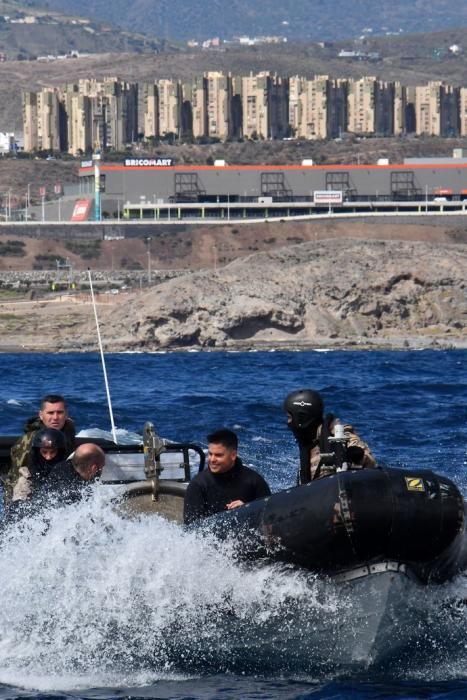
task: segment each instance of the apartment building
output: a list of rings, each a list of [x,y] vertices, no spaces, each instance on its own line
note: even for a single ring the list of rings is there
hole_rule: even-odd
[[[68,117],[67,122],[67,143],[69,152],[75,154],[85,153],[92,149],[94,145],[93,141],[92,126],[92,98],[79,93],[79,91],[71,91],[64,94],[65,108]]]
[[[142,133],[146,139],[159,137],[159,103],[157,86],[155,83],[143,82],[138,85],[138,133]]]
[[[183,137],[190,136],[196,138],[205,137],[208,127],[208,94],[207,81],[206,77],[202,76],[196,78],[188,83],[182,84],[182,101],[183,99],[181,118],[182,120],[181,129]]]
[[[415,91],[415,109],[416,131],[417,135],[439,135],[441,123],[440,114],[441,83],[433,81],[424,86],[416,86]]]
[[[460,135],[460,88],[442,84],[441,92],[440,113],[441,119],[440,136],[451,137]]]
[[[24,91],[22,95],[22,114],[23,118],[24,150],[28,152],[36,151],[38,148],[38,143],[37,124],[38,120],[37,103],[37,93],[35,92]]]
[[[268,104],[270,88],[272,79],[270,74],[264,72],[257,75],[251,74],[241,78],[241,97],[243,120],[242,128],[244,137],[253,138],[268,138],[270,134],[270,125]]]
[[[177,80],[162,79],[157,82],[159,101],[159,132],[161,136],[165,136],[169,134],[174,134],[179,138],[181,134],[181,121],[182,103],[183,95],[181,82]]]
[[[466,86],[459,89],[459,136],[467,136],[467,90]]]
[[[347,124],[347,131],[357,134],[371,134],[375,133],[375,91],[376,77],[363,77],[358,80],[348,80],[347,105],[348,105]]]
[[[222,72],[216,72],[212,71],[205,74],[207,90],[207,128],[206,135],[211,138],[216,138],[225,140],[233,135],[232,121],[231,117],[232,83],[230,74],[225,76]]]
[[[343,79],[333,79],[328,81],[327,90],[327,95],[328,99],[327,106],[327,137],[334,138],[338,137],[347,130],[347,114],[348,112],[347,103],[348,81]]]
[[[395,82],[394,85],[393,97],[394,101],[393,106],[393,134],[397,136],[402,135],[406,130],[406,123],[407,101],[406,90],[399,82]]]
[[[320,76],[312,80],[305,79],[297,76],[289,79],[289,121],[292,133],[298,138],[311,139],[325,139],[328,134],[328,86],[329,80],[328,76]]]
[[[378,80],[376,80],[374,86],[374,123],[375,133],[382,136],[388,136],[394,134],[395,114],[395,83]]]
[[[290,136],[289,117],[289,79],[274,75],[271,80],[269,98],[269,138],[276,139]]]
[[[38,149],[43,150],[60,151],[62,145],[60,136],[64,134],[60,124],[60,108],[59,93],[56,88],[44,88],[37,94],[37,135]]]
[[[291,136],[307,139],[335,138],[346,132],[369,135],[397,135],[408,133],[449,136],[467,135],[467,88],[454,87],[435,81],[423,86],[403,86],[398,82],[381,81],[369,75],[356,80],[334,79],[324,75],[310,79],[300,76],[285,78],[266,72],[236,77],[213,70],[185,83],[170,79],[134,84],[113,77],[100,80],[89,78],[57,88],[45,88],[37,92],[24,92],[22,101],[25,150],[61,150],[76,154],[88,152],[93,149],[121,151],[141,134],[146,138],[157,138],[173,134],[178,138],[212,138],[224,140],[237,137],[275,139]]]

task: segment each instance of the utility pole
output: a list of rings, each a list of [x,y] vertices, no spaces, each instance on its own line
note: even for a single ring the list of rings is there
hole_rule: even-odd
[[[151,248],[150,250],[151,237],[147,237],[146,239],[147,245],[148,269],[148,286],[152,285],[151,284]]]
[[[28,183],[27,185],[26,204],[26,214],[25,218],[27,223],[29,220],[30,200],[30,188],[32,183]]]

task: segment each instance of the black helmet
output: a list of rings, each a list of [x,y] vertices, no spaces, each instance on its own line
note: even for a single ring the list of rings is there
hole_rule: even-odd
[[[318,392],[310,389],[302,389],[290,393],[285,399],[283,406],[285,411],[292,416],[291,427],[297,429],[302,429],[307,428],[314,423],[317,424],[322,422],[324,406],[322,398]]]
[[[54,448],[58,450],[65,450],[66,443],[64,434],[59,430],[48,428],[44,428],[38,431],[37,431],[32,440],[32,447],[37,449],[44,448]]]

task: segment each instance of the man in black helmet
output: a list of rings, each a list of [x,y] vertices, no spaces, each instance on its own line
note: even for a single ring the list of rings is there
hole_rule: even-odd
[[[5,503],[9,503],[12,499],[14,488],[21,475],[21,470],[28,467],[32,442],[37,432],[45,427],[61,431],[65,438],[67,455],[73,451],[75,444],[75,430],[74,423],[69,417],[65,399],[59,394],[48,394],[42,398],[38,414],[27,421],[24,427],[24,435],[11,447],[11,466],[7,477],[4,483],[4,495]]]
[[[324,416],[324,404],[321,396],[317,391],[310,389],[300,389],[289,394],[284,401],[284,409],[287,415],[288,426],[294,434],[300,450],[300,464],[299,483],[305,483],[335,473],[336,469],[343,468],[371,468],[376,466],[376,462],[368,446],[354,431],[351,425],[342,425],[339,420],[331,414]]]
[[[37,491],[44,487],[54,466],[62,462],[67,456],[66,442],[64,434],[59,430],[51,428],[42,428],[35,433],[31,443],[31,448],[27,466],[20,468],[18,476],[13,488],[12,502],[27,500]]]

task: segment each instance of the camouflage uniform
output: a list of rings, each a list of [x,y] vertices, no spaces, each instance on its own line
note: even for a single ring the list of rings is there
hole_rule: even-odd
[[[335,467],[322,464],[318,470],[321,461],[322,443],[322,424],[318,428],[316,436],[310,448],[310,468],[311,480],[324,477],[334,473]],[[344,424],[344,428],[345,436],[348,438],[347,447],[351,447],[356,446],[361,448],[364,454],[361,463],[354,465],[363,468],[372,468],[376,467],[376,462],[368,446],[354,431],[352,426],[348,424]],[[333,435],[336,419],[329,426],[331,435]]]
[[[10,451],[11,459],[11,465],[7,476],[4,482],[4,498],[6,504],[12,501],[27,499],[30,495],[32,490],[32,485],[31,474],[28,467],[32,441],[37,431],[46,427],[37,415],[27,421],[24,427],[24,435],[15,442]],[[73,451],[75,444],[75,430],[74,423],[71,419],[67,418],[62,431],[65,435],[68,454]]]

